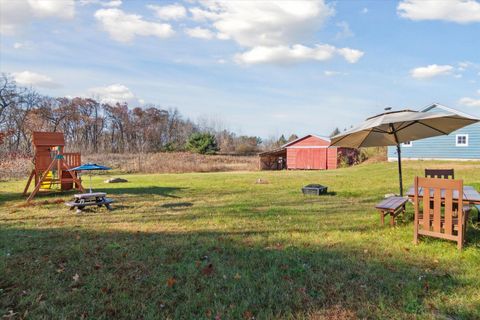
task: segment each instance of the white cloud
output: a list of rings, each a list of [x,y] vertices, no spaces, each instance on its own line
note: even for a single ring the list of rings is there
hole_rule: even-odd
[[[122,2],[121,0],[113,0],[102,4],[102,6],[107,7],[117,7],[121,6]]]
[[[340,30],[341,31],[337,32],[336,37],[338,39],[342,39],[352,37],[354,36],[354,34],[351,30],[349,24],[345,21],[343,21],[336,24],[339,28]]]
[[[397,12],[401,17],[413,20],[442,20],[460,23],[480,22],[480,2],[473,0],[445,0],[441,1],[435,0],[404,0],[397,6]]]
[[[197,7],[192,7],[194,8],[189,8],[189,10],[192,16],[193,20],[200,22],[202,22],[210,20],[215,20],[219,18],[220,17],[217,13],[210,11]]]
[[[330,77],[342,75],[346,75],[346,74],[341,72],[328,70],[326,70],[322,73],[327,77]]]
[[[23,26],[29,24],[33,21],[39,19],[55,18],[64,19],[70,19],[74,17],[75,11],[75,4],[74,0],[64,0],[60,1],[56,0],[0,0],[0,33],[10,35],[15,33]]]
[[[95,4],[99,5],[103,7],[112,8],[120,7],[122,4],[122,0],[109,0],[111,1],[105,0],[81,0],[79,1],[80,5],[84,6],[88,5]]]
[[[459,66],[458,69],[459,71],[463,71],[470,67],[472,64],[471,62],[465,61],[463,62],[459,62],[458,65]]]
[[[122,4],[122,0],[112,0],[108,1],[102,0],[79,0],[80,5],[86,6],[84,5],[90,5],[94,4],[103,6],[104,7],[109,7],[111,8],[116,7],[120,7]]]
[[[155,11],[156,16],[163,20],[179,20],[185,18],[187,14],[187,11],[185,7],[179,4],[172,4],[170,5],[161,6],[155,5],[148,5],[148,9],[149,8]]]
[[[13,44],[13,48],[16,49],[21,49],[25,50],[32,49],[33,47],[33,43],[29,41],[25,41],[23,42],[16,42]]]
[[[48,88],[57,88],[61,86],[57,83],[56,83],[49,77],[45,75],[25,70],[27,71],[12,73],[14,79],[16,83],[22,86],[28,86]]]
[[[134,14],[129,14],[117,8],[111,8],[109,9],[101,9],[95,12],[95,17],[114,40],[121,42],[130,42],[137,36],[154,36],[160,38],[166,38],[172,36],[174,32],[170,24],[153,22],[146,21],[142,19],[142,16]]]
[[[311,60],[324,61],[331,59],[337,54],[344,56],[346,60],[352,63],[356,62],[363,54],[363,53],[357,50],[346,48],[338,49],[333,46],[327,44],[317,45],[314,47],[308,47],[300,44],[296,44],[292,46],[257,46],[245,52],[236,55],[234,60],[238,63],[250,64],[267,63],[287,64]]]
[[[363,14],[367,14],[369,11],[369,9],[365,7],[361,10],[362,15]]]
[[[320,45],[314,48],[307,47],[299,44],[297,44],[291,47],[287,46],[257,46],[248,51],[236,55],[235,60],[240,63],[250,64],[263,63],[277,63],[284,64],[303,61],[311,59],[322,61],[330,59],[335,55],[335,47],[328,45]]]
[[[425,79],[434,77],[442,75],[446,75],[450,74],[453,70],[454,68],[450,65],[441,65],[433,64],[425,67],[420,67],[410,70],[410,73],[413,78],[420,79]]]
[[[196,28],[189,28],[185,29],[185,33],[191,37],[195,38],[206,39],[211,39],[215,36],[213,32],[211,30],[199,27],[194,27]]]
[[[465,98],[461,98],[459,101],[460,104],[463,105],[471,107],[480,107],[480,99],[475,99],[467,97],[463,97]]]
[[[306,38],[316,31],[334,11],[331,7],[325,4],[323,0],[307,1],[215,1],[201,2],[205,10],[197,10],[197,19],[200,11],[203,18],[213,20],[213,26],[221,33],[227,35],[241,45],[248,47],[285,45]]]
[[[341,48],[336,50],[342,56],[350,63],[356,63],[364,54],[365,53],[359,50],[348,48]]]
[[[331,58],[338,54],[342,56],[351,63],[357,62],[364,53],[358,50],[347,48],[340,49],[327,44],[302,44],[314,37],[315,33],[334,12],[333,7],[326,4],[323,0],[275,1],[227,1],[213,0],[209,1],[199,1],[200,6],[189,9],[194,20],[208,24],[210,28],[216,31],[218,39],[231,39],[247,50],[235,55],[235,62],[247,64],[266,63],[277,63],[284,64],[310,60],[323,61]],[[342,24],[343,30],[351,34],[348,25]]]
[[[101,103],[109,103],[111,104],[128,102],[126,103],[130,104],[142,104],[143,99],[138,99],[135,95],[127,86],[120,84],[113,84],[108,86],[92,88],[88,90],[89,94],[93,97],[100,100]]]

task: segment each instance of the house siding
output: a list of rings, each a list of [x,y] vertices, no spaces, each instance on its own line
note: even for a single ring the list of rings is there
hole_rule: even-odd
[[[420,140],[412,141],[412,147],[401,146],[401,153],[402,159],[449,159],[472,160],[480,160],[480,124],[477,123],[458,130],[448,135],[434,137]],[[456,134],[468,134],[468,146],[456,146]],[[390,146],[388,149],[388,159],[391,161],[397,161],[397,151],[395,146]]]

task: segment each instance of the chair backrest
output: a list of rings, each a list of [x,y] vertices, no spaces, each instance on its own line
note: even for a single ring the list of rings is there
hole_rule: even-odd
[[[415,232],[419,234],[451,240],[457,241],[461,240],[463,243],[463,232],[462,228],[463,214],[463,180],[459,180],[434,178],[427,178],[415,177],[415,193],[414,197],[415,215]],[[442,211],[442,204],[445,205]],[[423,199],[419,198],[423,195]]]
[[[454,174],[454,169],[425,169],[425,177],[436,178],[450,179],[455,179]]]

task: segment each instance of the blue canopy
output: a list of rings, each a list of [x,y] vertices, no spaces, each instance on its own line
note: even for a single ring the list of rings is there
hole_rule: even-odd
[[[95,170],[111,170],[111,168],[105,166],[99,165],[92,163],[88,163],[77,167],[69,169],[69,171],[78,171]]]

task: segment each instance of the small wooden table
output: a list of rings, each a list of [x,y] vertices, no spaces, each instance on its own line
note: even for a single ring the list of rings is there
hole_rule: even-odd
[[[90,206],[96,206],[100,207],[105,206],[108,210],[112,210],[110,205],[114,200],[106,198],[106,193],[100,192],[94,193],[75,194],[73,201],[64,203],[70,207],[70,211],[77,207],[77,213],[80,213],[85,207]]]
[[[395,217],[401,213],[405,213],[405,205],[408,200],[407,198],[396,196],[392,196],[385,199],[376,205],[376,209],[378,209],[380,213],[381,217],[381,222],[384,226],[384,218],[386,215],[390,215],[390,225],[394,227],[394,221]]]

